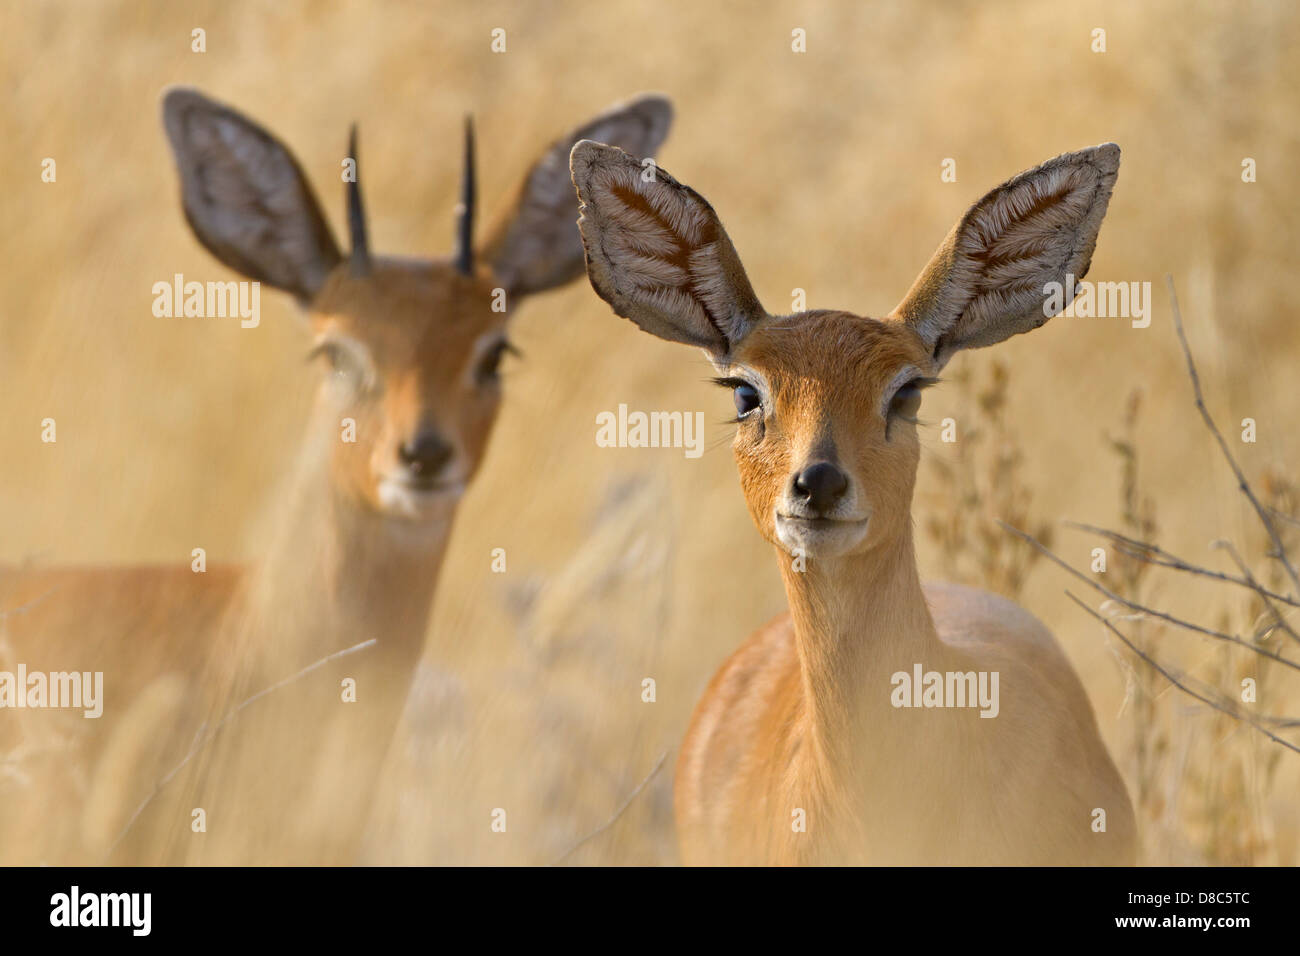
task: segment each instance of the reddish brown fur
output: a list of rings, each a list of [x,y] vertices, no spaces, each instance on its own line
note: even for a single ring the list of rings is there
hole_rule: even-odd
[[[381,512],[377,488],[379,478],[398,469],[397,449],[423,426],[431,426],[453,441],[464,460],[463,480],[471,479],[483,457],[500,401],[500,390],[479,388],[471,378],[478,345],[488,334],[504,329],[508,314],[491,310],[493,278],[485,268],[472,277],[463,276],[445,262],[436,263],[377,260],[370,275],[360,279],[351,277],[345,265],[337,268],[326,281],[311,308],[310,324],[318,342],[341,334],[365,343],[379,370],[383,387],[379,395],[344,412],[357,420],[357,442],[334,444],[335,468],[339,481],[364,506]]]
[[[104,671],[106,704],[103,718],[63,720],[59,748],[24,766],[23,774],[40,781],[25,812],[7,800],[9,823],[43,818],[56,780],[78,780],[69,816],[92,791],[99,803],[116,803],[115,812],[92,806],[72,833],[50,833],[41,862],[87,862],[86,852],[104,853],[142,794],[183,756],[200,720],[233,706],[234,686],[252,694],[321,656],[372,635],[382,637],[380,647],[345,670],[370,688],[387,685],[388,707],[372,727],[392,726],[422,647],[430,602],[456,501],[452,496],[418,522],[385,515],[377,491],[380,478],[396,469],[396,448],[421,425],[432,425],[454,440],[466,482],[481,462],[500,400],[500,388],[481,388],[470,379],[478,341],[503,329],[507,315],[491,310],[491,276],[463,277],[445,263],[377,261],[369,277],[352,278],[344,262],[335,268],[308,312],[317,341],[342,334],[366,345],[379,382],[372,394],[339,396],[328,384],[321,387],[318,426],[334,431],[344,415],[357,420],[357,443],[331,442],[329,471],[303,476],[327,492],[327,510],[304,516],[310,528],[290,518],[283,536],[307,567],[321,567],[313,588],[321,596],[293,637],[277,625],[255,623],[264,614],[248,584],[291,590],[266,573],[274,558],[258,567],[255,583],[247,566],[215,566],[198,575],[187,566],[24,570],[0,567],[0,611],[12,611],[0,623],[0,666],[22,662],[30,670]],[[105,763],[123,750],[117,729],[140,730],[132,713],[163,705],[162,725],[177,724],[174,736],[156,737],[139,765],[110,767]],[[186,688],[181,695],[151,696],[148,689],[181,680]],[[300,486],[294,493],[320,503],[318,492]],[[5,754],[22,744],[16,739],[0,743]],[[93,834],[93,819],[107,819]],[[110,790],[93,791],[96,779]]]
[[[880,408],[883,390],[905,364],[931,371],[928,352],[908,325],[830,311],[761,323],[738,347],[730,367],[759,373],[771,387],[773,408],[765,424],[741,423],[734,443],[741,483],[754,522],[770,543],[777,544],[772,515],[786,482],[808,459],[831,455],[865,488],[872,514],[869,535],[854,553],[823,559],[811,555],[802,573],[777,546],[792,610],[756,633],[721,667],[698,704],[678,762],[676,804],[683,858],[688,863],[1132,863],[1135,824],[1124,786],[1102,744],[1087,697],[1064,656],[1041,624],[1011,603],[970,589],[919,584],[913,552],[910,506],[919,452],[915,425],[895,422],[887,439]],[[895,709],[889,704],[890,675],[918,663],[928,671],[1000,671],[1002,712],[992,720],[972,711]],[[1090,832],[1092,808],[1107,809],[1108,832]],[[793,810],[807,813],[807,833],[792,831]]]
[[[882,392],[893,375],[907,363],[928,370],[931,359],[922,344],[905,325],[861,318],[846,312],[819,311],[760,324],[741,344],[731,365],[753,368],[764,374],[772,389],[776,411],[758,438],[752,426],[742,424],[734,444],[742,488],[752,517],[767,541],[777,544],[772,524],[773,511],[787,476],[819,449],[833,449],[844,464],[872,481],[873,537],[896,533],[911,508],[912,480],[920,451],[913,432],[887,443],[879,410]]]
[[[894,313],[884,322],[826,310],[777,319],[764,311],[714,210],[701,195],[660,169],[647,180],[633,158],[598,143],[578,143],[569,162],[582,205],[580,224],[593,289],[619,313],[660,338],[704,347],[735,391],[739,416],[734,448],[748,510],[779,560],[791,612],[759,631],[722,667],[698,704],[678,761],[675,800],[682,854],[687,863],[1047,863],[1132,862],[1134,819],[1125,788],[1099,736],[1090,705],[1063,654],[1041,624],[1009,602],[972,589],[921,585],[914,555],[910,510],[919,452],[914,413],[923,386],[958,349],[988,345],[1042,325],[1052,313],[1039,292],[1087,269],[1118,169],[1120,151],[1113,143],[1065,154],[1012,178],[977,202],[955,227]],[[915,666],[925,673],[999,675],[999,705],[917,708],[894,706],[894,674],[910,677]],[[1095,809],[1107,813],[1105,832],[1093,832]]]
[[[0,568],[0,661],[23,662],[31,669],[104,670],[106,707],[100,720],[68,720],[53,712],[28,713],[27,730],[61,726],[60,752],[41,757],[19,739],[0,751],[0,827],[18,832],[42,824],[48,831],[40,841],[0,841],[40,851],[38,862],[97,862],[110,853],[136,806],[204,733],[223,728],[154,804],[116,859],[294,863],[351,861],[366,822],[367,801],[421,655],[437,576],[459,498],[482,462],[502,394],[484,359],[500,353],[508,314],[525,296],[570,282],[582,274],[582,251],[562,160],[580,134],[600,135],[651,156],[667,134],[673,110],[663,97],[644,96],[608,110],[541,152],[512,205],[476,256],[470,254],[472,217],[462,220],[463,254],[433,261],[376,258],[365,246],[359,187],[350,187],[353,255],[343,257],[297,160],[269,131],[196,90],[172,89],[163,97],[163,121],[180,175],[183,211],[197,239],[228,267],[293,294],[305,308],[316,349],[336,363],[343,388],[331,377],[321,386],[306,445],[281,501],[277,525],[257,563],[241,569],[134,568],[39,572]],[[310,664],[370,639],[375,646],[330,664],[289,687],[280,684]],[[191,836],[189,807],[205,806],[219,825],[203,840]],[[342,678],[356,683],[356,706],[340,707]],[[64,791],[37,770],[76,777],[81,784]],[[275,691],[226,726],[235,709],[273,686]],[[55,791],[70,798],[51,818],[48,803]],[[355,441],[341,440],[347,419],[355,426]]]

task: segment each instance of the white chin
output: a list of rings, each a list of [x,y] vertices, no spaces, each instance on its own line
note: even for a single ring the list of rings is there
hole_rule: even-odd
[[[808,557],[833,557],[844,554],[854,549],[865,539],[869,525],[869,519],[850,521],[833,521],[826,519],[809,520],[775,515],[775,527],[777,538],[785,549],[792,554],[799,552]]]
[[[392,480],[383,480],[378,487],[378,498],[383,513],[391,517],[418,521],[449,515],[465,490],[463,483],[423,489]]]

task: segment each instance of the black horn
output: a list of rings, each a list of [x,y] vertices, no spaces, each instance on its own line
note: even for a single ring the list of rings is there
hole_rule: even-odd
[[[353,177],[346,185],[349,228],[351,242],[350,269],[352,276],[359,277],[367,275],[370,270],[370,256],[368,246],[364,207],[359,180],[359,160],[357,154],[357,128],[355,122],[351,127],[349,139],[349,155],[353,162]]]
[[[465,123],[465,140],[464,165],[462,177],[461,200],[457,208],[455,268],[464,275],[473,275],[473,227],[476,187],[473,119],[467,115]]]

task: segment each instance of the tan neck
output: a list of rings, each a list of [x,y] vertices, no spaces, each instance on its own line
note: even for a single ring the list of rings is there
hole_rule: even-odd
[[[447,543],[452,508],[443,522],[417,526],[391,522],[360,507],[336,490],[327,470],[305,454],[300,474],[261,559],[249,569],[243,598],[232,610],[211,683],[213,720],[224,721],[251,700],[257,702],[207,747],[189,775],[195,798],[221,807],[232,823],[228,838],[201,848],[182,838],[182,859],[219,863],[263,858],[266,840],[274,839],[278,854],[296,862],[352,862],[363,835],[371,798],[420,661],[438,573]],[[377,644],[322,665],[324,658],[371,639]],[[343,681],[352,680],[356,703],[341,705]]]
[[[357,508],[351,501],[341,501],[334,496],[335,519],[331,526],[333,540],[326,551],[330,558],[321,580],[322,594],[332,597],[340,623],[368,630],[363,636],[379,639],[379,655],[392,665],[414,664],[422,649],[439,573],[450,534],[451,520],[411,527]]]
[[[876,547],[866,553],[831,559],[808,560],[805,572],[794,571],[789,555],[779,553],[793,624],[803,687],[802,730],[809,740],[807,772],[836,788],[855,787],[869,779],[892,740],[883,729],[896,724],[897,713],[890,704],[891,675],[921,662],[927,669],[943,668],[949,652],[938,638],[921,587],[910,533]]]
[[[360,667],[379,668],[384,678],[410,677],[422,650],[438,576],[450,534],[453,508],[442,521],[413,525],[376,515],[337,489],[319,456],[308,454],[285,499],[289,508],[280,516],[259,561],[254,564],[242,624],[244,653],[252,651],[271,680],[290,674],[327,655],[373,638],[378,646],[359,653],[355,660]]]

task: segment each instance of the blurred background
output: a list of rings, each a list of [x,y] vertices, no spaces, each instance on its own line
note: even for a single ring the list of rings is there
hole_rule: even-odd
[[[648,89],[668,94],[678,111],[660,163],[717,208],[767,309],[787,314],[797,287],[811,307],[886,314],[969,203],[1015,173],[1065,151],[1114,140],[1125,152],[1089,279],[1152,283],[1152,321],[1063,317],[994,349],[962,355],[927,399],[915,513],[922,576],[956,578],[1009,593],[1052,628],[1081,676],[1138,807],[1145,863],[1297,863],[1297,757],[1152,678],[1103,628],[1064,597],[1066,585],[1099,599],[996,527],[997,517],[1032,531],[1085,572],[1100,538],[1061,526],[1065,518],[1135,532],[1199,563],[1230,568],[1210,542],[1227,537],[1266,575],[1263,535],[1194,409],[1163,278],[1173,274],[1210,406],[1259,494],[1285,510],[1299,453],[1294,321],[1300,10],[1288,2],[878,3],[538,3],[8,3],[0,10],[1,134],[7,229],[0,236],[0,561],[41,564],[183,562],[201,545],[212,562],[245,560],[301,441],[319,369],[304,362],[308,330],[291,299],[264,288],[261,325],[153,317],[151,285],[178,272],[199,280],[236,278],[198,246],[184,222],[158,107],[168,84],[190,84],[261,122],[295,150],[339,236],[347,235],[338,172],[349,122],[360,122],[372,247],[383,253],[430,256],[450,250],[463,114],[479,124],[481,236],[543,145],[616,101]],[[568,862],[672,863],[671,766],[693,704],[723,657],[786,605],[775,561],[748,519],[729,449],[731,402],[699,352],[658,342],[612,314],[583,281],[525,303],[510,332],[523,357],[506,359],[504,406],[486,460],[459,513],[426,651],[439,706],[412,707],[369,844],[374,862],[552,862],[613,815],[666,751],[669,759],[618,821],[569,854]],[[1209,641],[1135,622],[1160,658],[1231,695],[1243,675],[1260,677],[1262,711],[1296,714],[1299,683]],[[1113,564],[1109,586],[1246,635],[1260,614],[1247,591]],[[596,447],[595,415],[618,407],[705,412],[707,452]],[[58,420],[58,444],[38,441],[45,417]],[[489,814],[507,808],[508,833],[491,833]],[[941,442],[938,421],[955,419],[959,441]],[[1239,441],[1241,419],[1257,421],[1258,441]],[[41,182],[42,158],[57,160],[57,183]],[[492,549],[505,548],[508,572],[491,573]],[[206,53],[191,53],[192,29],[206,30]],[[505,29],[506,53],[491,52],[492,29]],[[955,159],[957,182],[941,182],[941,162]],[[806,30],[806,53],[791,52],[793,29]],[[1257,182],[1242,182],[1244,158],[1257,161]],[[643,679],[656,681],[656,701],[642,701]]]

